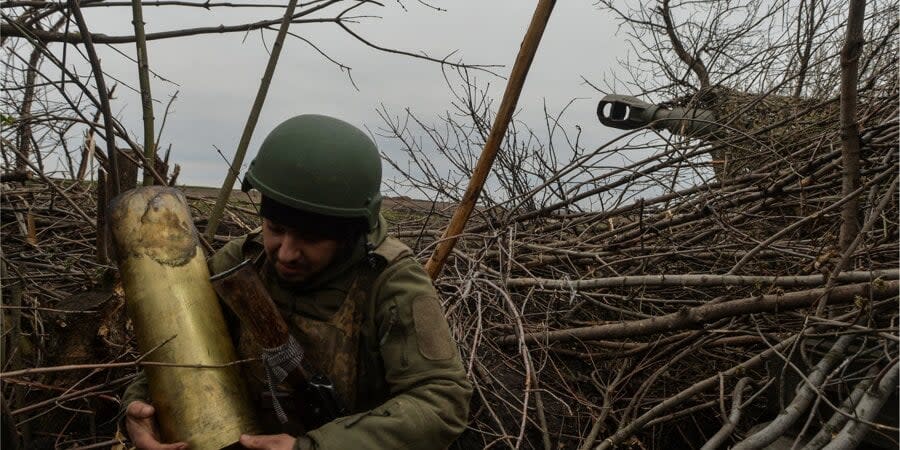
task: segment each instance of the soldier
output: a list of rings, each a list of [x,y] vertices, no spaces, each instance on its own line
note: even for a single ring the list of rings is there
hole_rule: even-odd
[[[380,212],[381,163],[377,148],[365,133],[348,123],[321,115],[301,115],[281,123],[267,136],[245,176],[242,190],[257,189],[261,194],[262,229],[228,243],[208,260],[211,273],[220,273],[248,259],[253,260],[268,291],[312,365],[328,375],[351,413],[312,430],[295,421],[280,426],[275,417],[261,362],[244,367],[251,395],[256,398],[261,422],[269,434],[241,436],[240,444],[253,449],[342,449],[445,448],[466,428],[471,388],[432,283],[408,247],[386,233],[386,223]],[[145,377],[141,377],[123,394],[127,430],[136,448],[186,448],[185,443],[161,444],[154,430],[154,409],[149,403]],[[260,349],[225,306],[224,308],[240,357],[258,357]],[[283,398],[279,402],[290,413],[291,400]]]

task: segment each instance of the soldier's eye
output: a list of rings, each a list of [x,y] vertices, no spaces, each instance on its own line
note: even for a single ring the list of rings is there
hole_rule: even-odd
[[[268,222],[268,227],[269,231],[275,234],[282,234],[286,232],[285,227],[270,222],[269,224]]]

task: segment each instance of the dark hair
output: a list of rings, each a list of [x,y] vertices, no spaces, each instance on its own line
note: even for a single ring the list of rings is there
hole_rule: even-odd
[[[277,224],[291,228],[302,235],[314,240],[323,239],[328,239],[340,241],[354,241],[367,230],[367,221],[363,218],[350,218],[329,216],[296,209],[278,202],[263,195],[260,207],[260,215],[265,218]]]

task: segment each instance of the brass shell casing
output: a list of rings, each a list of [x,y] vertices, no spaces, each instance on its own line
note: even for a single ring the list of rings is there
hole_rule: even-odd
[[[128,191],[115,198],[109,206],[109,217],[129,316],[133,322],[138,346],[142,354],[150,353],[146,361],[208,366],[227,364],[237,359],[217,297],[209,281],[209,271],[184,195],[172,187],[148,186]],[[250,401],[236,366],[223,367],[187,367],[145,366],[150,392],[164,442],[185,441],[194,450],[217,450],[236,443],[242,433],[258,432]]]

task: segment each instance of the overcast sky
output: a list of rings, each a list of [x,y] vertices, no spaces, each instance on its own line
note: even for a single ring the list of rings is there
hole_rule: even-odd
[[[266,63],[275,31],[264,31],[265,46],[259,31],[248,33],[217,34],[151,41],[148,48],[151,68],[170,82],[155,77],[152,85],[158,129],[166,102],[177,91],[179,95],[167,120],[160,144],[164,150],[171,143],[173,161],[182,165],[180,184],[220,186],[228,165],[215,151],[216,146],[230,159],[234,153]],[[359,90],[354,89],[346,74],[301,40],[289,37],[282,54],[245,162],[249,162],[268,130],[293,115],[308,113],[329,114],[373,131],[383,125],[376,112],[380,105],[400,115],[407,107],[424,120],[433,120],[449,108],[450,96],[439,64],[386,53],[366,47],[333,24],[299,24],[290,30],[311,41],[329,56],[352,68],[352,75]],[[520,120],[541,127],[544,101],[555,112],[576,98],[563,120],[571,128],[579,124],[586,148],[596,147],[620,132],[602,128],[593,112],[601,95],[582,81],[581,76],[598,83],[618,65],[615,59],[625,57],[625,44],[615,36],[616,24],[589,0],[558,1],[545,32],[519,102]],[[517,0],[435,2],[447,11],[437,11],[416,1],[386,2],[386,7],[368,6],[356,12],[377,17],[362,18],[352,29],[378,45],[442,58],[455,51],[453,58],[472,64],[502,65],[495,70],[505,77],[509,73],[537,2]],[[147,33],[190,27],[226,25],[279,17],[283,9],[225,8],[208,11],[200,8],[156,7],[144,6]],[[94,32],[116,35],[133,34],[130,8],[85,8],[88,24]],[[140,143],[142,133],[140,102],[137,93],[118,87],[112,109]],[[101,45],[102,66],[109,75],[137,88],[136,64]],[[507,80],[480,73],[479,80],[489,83],[497,106]],[[397,144],[379,138],[381,150],[390,154]],[[133,43],[115,46],[129,55],[134,55]]]

